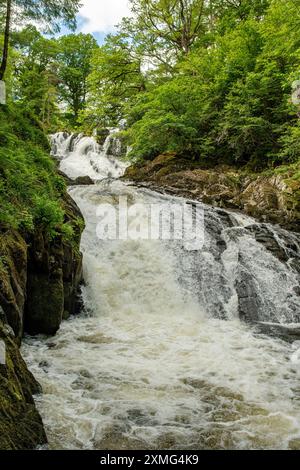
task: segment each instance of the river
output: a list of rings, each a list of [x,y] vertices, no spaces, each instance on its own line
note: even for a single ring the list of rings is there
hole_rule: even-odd
[[[64,322],[54,338],[26,336],[22,349],[25,360],[43,388],[43,395],[36,397],[36,403],[44,421],[51,449],[300,449],[300,341],[295,338],[289,341],[264,333],[258,328],[259,322],[281,324],[296,327],[300,320],[300,298],[296,291],[300,277],[289,261],[300,253],[298,237],[271,226],[257,224],[251,218],[198,204],[204,212],[205,223],[204,244],[200,250],[187,250],[182,240],[101,240],[97,235],[97,208],[104,203],[117,207],[119,196],[126,197],[129,204],[190,203],[179,198],[137,187],[117,179],[124,171],[126,165],[117,157],[109,154],[117,145],[110,135],[101,149],[92,138],[71,136],[60,133],[53,137],[53,151],[60,160],[60,168],[72,179],[86,174],[96,181],[95,185],[70,187],[70,194],[82,211],[87,225],[82,238],[85,286],[81,289],[85,308],[81,314]],[[282,250],[289,254],[287,262],[283,262],[254,237],[253,228],[269,232]],[[252,323],[240,321],[241,313],[247,318],[254,316]]]

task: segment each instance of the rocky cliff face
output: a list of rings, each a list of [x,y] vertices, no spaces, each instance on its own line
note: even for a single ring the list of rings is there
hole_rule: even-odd
[[[169,153],[159,156],[154,160],[145,164],[132,166],[127,170],[125,178],[140,182],[145,182],[156,189],[163,188],[170,193],[180,195],[215,206],[239,210],[264,222],[278,223],[289,230],[300,232],[300,181],[291,174],[287,173],[283,175],[277,174],[250,174],[230,167],[222,166],[211,169],[198,168],[193,162],[180,158],[174,154]]]
[[[78,294],[78,288],[82,278],[82,256],[78,249],[79,243],[80,233],[77,234],[78,238],[77,246],[69,242],[64,241],[62,236],[57,236],[55,240],[49,241],[43,233],[37,232],[31,238],[28,252],[27,289],[28,294],[25,306],[25,331],[31,334],[36,334],[40,333],[52,335],[58,330],[62,320],[67,318],[78,310],[80,300]],[[81,215],[79,210],[71,198],[67,197],[65,202],[67,207],[67,215],[70,220]]]
[[[69,196],[65,196],[66,222],[70,222],[75,230],[74,240],[66,241],[61,234],[53,240],[49,240],[44,232],[36,230],[34,234],[21,234],[4,226],[0,228],[0,352],[0,402],[0,449],[28,449],[47,442],[40,416],[35,407],[32,395],[40,391],[39,386],[27,368],[18,349],[24,331],[33,334],[43,333],[49,335],[55,334],[63,319],[79,310],[79,288],[82,278],[82,256],[79,250],[81,228],[76,224],[81,213]]]

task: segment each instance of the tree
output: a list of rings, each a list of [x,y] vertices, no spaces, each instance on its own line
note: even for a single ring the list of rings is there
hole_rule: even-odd
[[[58,118],[58,96],[57,85],[58,83],[56,58],[58,53],[58,45],[56,40],[47,38],[41,35],[34,26],[29,26],[24,29],[13,34],[12,39],[12,43],[16,52],[18,53],[18,57],[16,61],[13,88],[15,99],[22,102],[25,108],[32,110],[48,133],[56,123]]]
[[[188,53],[180,57],[173,66],[174,72],[162,82],[158,80],[147,86],[148,92],[139,98],[130,110],[127,119],[130,128],[127,132],[132,156],[141,158],[150,159],[165,151],[172,151],[210,163],[224,163],[249,166],[259,169],[286,161],[290,162],[299,159],[299,108],[291,102],[291,84],[299,78],[300,57],[299,38],[300,15],[297,9],[297,0],[273,0],[267,9],[267,2],[233,1],[213,2],[215,8],[226,8],[227,14],[215,20],[215,29],[213,35],[209,31],[211,48],[203,41],[197,41]]]
[[[146,36],[148,36],[148,41],[152,42],[152,48],[170,48],[177,54],[188,54],[192,46],[205,29],[204,22],[205,18],[206,4],[205,0],[131,0],[131,7],[136,19],[136,23],[135,28]]]
[[[45,29],[53,28],[55,31],[59,30],[59,24],[62,21],[70,27],[75,29],[75,15],[79,8],[80,0],[6,0],[5,28],[2,58],[0,69],[0,80],[3,80],[6,71],[8,58],[8,53],[11,30],[12,15],[13,13],[22,19],[31,19],[41,21]]]
[[[96,41],[91,34],[86,35],[81,33],[61,37],[58,41],[59,51],[57,56],[58,64],[58,75],[59,79],[58,88],[62,102],[67,103],[72,112],[75,123],[76,123],[80,111],[84,109],[86,103],[87,93],[87,79],[91,71],[91,61],[93,53],[98,46]]]
[[[123,107],[133,98],[139,93],[145,91],[145,77],[142,71],[142,65],[141,58],[135,48],[127,36],[121,33],[116,35],[110,35],[107,37],[104,45],[95,51],[92,60],[92,69],[89,78],[89,88],[90,92],[89,103],[90,107],[87,111],[86,118],[96,113],[98,121],[102,121],[103,124],[112,123],[116,124],[123,116]]]

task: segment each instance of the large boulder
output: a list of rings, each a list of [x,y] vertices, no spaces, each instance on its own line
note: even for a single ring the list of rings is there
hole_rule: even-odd
[[[79,177],[78,177],[74,180],[72,180],[71,184],[74,185],[93,185],[94,183],[94,182],[91,177],[87,176],[81,176]]]
[[[25,330],[31,334],[41,334],[51,335],[55,334],[59,328],[62,320],[77,312],[78,308],[78,293],[82,277],[82,255],[73,243],[66,240],[59,234],[54,240],[50,240],[41,232],[37,231],[32,238],[30,243],[28,265],[28,292],[26,304],[25,321]],[[81,213],[76,205],[69,196],[66,196],[65,202],[66,220],[73,223],[73,227],[76,227],[76,218],[81,218]],[[75,235],[79,247],[81,230],[78,226],[78,231]]]

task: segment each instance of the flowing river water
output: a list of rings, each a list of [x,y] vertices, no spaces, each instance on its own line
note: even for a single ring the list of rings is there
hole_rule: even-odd
[[[44,421],[51,449],[300,449],[300,341],[295,337],[288,341],[264,333],[257,328],[258,323],[242,322],[240,316],[259,322],[281,324],[296,327],[300,320],[299,274],[292,264],[299,255],[299,240],[297,236],[237,214],[204,206],[205,220],[204,246],[199,251],[187,250],[181,240],[99,240],[96,234],[98,219],[95,214],[100,203],[117,205],[119,196],[126,195],[129,203],[186,202],[180,199],[133,186],[117,179],[125,171],[125,165],[118,157],[118,144],[110,135],[102,148],[90,138],[59,133],[53,137],[53,152],[61,161],[61,169],[72,179],[86,174],[97,181],[95,185],[70,187],[70,194],[82,211],[87,225],[82,238],[85,284],[82,289],[84,312],[64,322],[55,338],[27,337],[22,348],[23,354],[30,368],[43,387],[44,394],[35,398]],[[268,233],[286,255],[287,261],[283,262],[254,237],[258,230]]]

